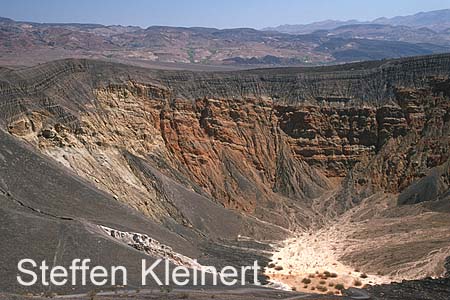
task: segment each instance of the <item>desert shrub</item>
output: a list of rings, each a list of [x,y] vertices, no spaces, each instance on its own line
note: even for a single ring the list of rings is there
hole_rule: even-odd
[[[344,285],[339,283],[340,284],[336,284],[335,287],[335,289],[339,290],[343,290],[345,288]]]
[[[55,298],[53,297],[57,296],[57,294],[53,292],[47,291],[45,292],[44,293],[44,297],[49,298]]]
[[[92,290],[86,295],[88,296],[90,300],[94,300],[97,294],[98,293],[94,290]]]
[[[311,287],[311,290],[315,290],[315,287]]]
[[[309,274],[308,277],[310,278],[314,278],[315,276],[315,274]]]
[[[311,279],[307,278],[303,278],[301,282],[305,284],[310,284],[311,283]]]
[[[333,281],[332,283],[331,281],[328,285],[329,287],[333,287],[334,285]]]
[[[331,273],[330,276],[332,278],[337,278],[338,277],[337,273]]]
[[[303,288],[306,288],[304,289],[308,288],[308,285],[304,285]]]
[[[274,269],[274,270],[279,271],[283,270],[283,267],[281,266],[276,266]]]
[[[275,266],[275,264],[273,263],[269,263],[268,266],[268,268],[274,268]]]
[[[324,286],[320,286],[320,285],[316,287],[317,289],[318,290],[322,292],[326,292],[328,289]]]
[[[333,291],[329,291],[328,290],[327,295],[333,295],[335,293]]]
[[[354,286],[361,286],[362,284],[363,283],[359,280],[355,280],[354,282]]]
[[[168,294],[172,292],[173,288],[170,286],[160,286],[160,292],[162,293],[166,293]]]
[[[368,275],[364,273],[363,273],[359,276],[364,279],[369,277],[368,276]]]
[[[323,274],[328,277],[330,277],[331,273],[328,271],[324,271],[324,273]]]
[[[298,289],[295,287],[290,288],[293,290],[291,291],[296,291]]]
[[[321,280],[320,282],[319,280],[319,284],[323,285],[327,283],[326,282],[325,280]]]

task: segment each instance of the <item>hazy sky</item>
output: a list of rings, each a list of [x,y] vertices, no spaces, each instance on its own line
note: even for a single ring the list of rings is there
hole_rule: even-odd
[[[327,19],[333,19],[344,20],[349,19],[370,20],[377,17],[413,14],[422,11],[450,8],[450,0],[314,0],[189,0],[167,0],[163,1],[139,0],[65,0],[42,0],[38,1],[26,0],[0,0],[0,16],[12,18],[18,20],[41,22],[68,22],[135,25],[146,27],[153,25],[188,26],[195,26],[225,28],[238,27],[248,27],[259,28],[284,24],[302,24]]]

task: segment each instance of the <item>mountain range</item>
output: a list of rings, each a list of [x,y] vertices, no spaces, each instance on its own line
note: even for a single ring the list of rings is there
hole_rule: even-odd
[[[398,16],[390,18],[383,17],[377,18],[371,21],[347,20],[348,21],[331,20],[327,20],[306,24],[290,25],[288,24],[275,27],[268,27],[261,29],[264,30],[275,31],[294,34],[304,34],[311,33],[318,30],[331,30],[342,26],[351,25],[359,25],[363,24],[367,25],[372,24],[378,24],[396,26],[406,26],[412,28],[427,28],[437,32],[444,32],[450,28],[450,9],[439,10],[426,12],[420,12],[413,15],[402,16]]]
[[[291,66],[318,65],[441,53],[450,52],[450,33],[448,23],[449,10],[421,13],[413,16],[377,19],[372,22],[346,21],[327,21],[304,25],[283,26],[271,29],[259,30],[248,28],[222,29],[194,27],[190,28],[159,26],[144,28],[133,26],[107,26],[95,24],[63,24],[20,22],[5,18],[0,18],[0,63],[7,65],[30,65],[70,57],[100,59],[137,65],[167,68],[181,68],[176,64],[184,64],[182,68],[218,70],[267,66]]]

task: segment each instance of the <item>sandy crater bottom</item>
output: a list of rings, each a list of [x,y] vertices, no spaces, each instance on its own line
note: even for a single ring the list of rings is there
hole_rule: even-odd
[[[338,250],[337,243],[332,232],[326,232],[322,231],[315,234],[304,233],[284,241],[284,243],[272,257],[272,261],[266,269],[266,273],[272,281],[283,283],[283,285],[297,291],[323,293],[328,294],[341,294],[341,289],[352,287],[361,287],[367,284],[375,284],[388,283],[392,281],[392,277],[373,274],[367,274],[356,268],[341,263],[338,259]]]
[[[413,206],[397,211],[396,198],[392,195],[376,195],[367,199],[357,207],[350,210],[336,220],[329,222],[318,230],[307,232],[299,232],[279,245],[265,270],[271,281],[285,288],[304,292],[330,294],[341,294],[341,289],[352,287],[360,288],[366,285],[372,285],[431,277],[441,277],[445,271],[444,264],[446,257],[450,256],[450,233],[448,229],[450,222],[449,214],[427,211],[418,206]]]

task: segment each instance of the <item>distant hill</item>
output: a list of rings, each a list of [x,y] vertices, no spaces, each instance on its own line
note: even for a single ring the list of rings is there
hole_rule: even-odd
[[[261,29],[267,31],[275,31],[292,34],[306,34],[311,33],[318,30],[327,30],[336,28],[342,26],[346,25],[361,24],[365,24],[365,22],[361,22],[357,20],[340,21],[336,20],[325,20],[323,21],[315,22],[308,24],[301,25],[303,24],[291,25],[287,24],[274,27],[269,27]]]
[[[426,43],[444,46],[450,44],[450,34],[447,32],[437,32],[425,27],[419,28],[414,28],[402,25],[392,26],[394,25],[378,24],[353,24],[338,27],[334,29],[324,30],[320,32],[316,31],[315,34],[320,34],[323,36],[332,37],[365,39],[385,41],[392,41],[413,43],[417,44]]]
[[[450,27],[450,9],[442,9],[444,10],[439,10],[427,12],[421,12],[413,15],[405,16],[398,16],[391,18],[379,18],[372,21],[372,23],[382,24],[397,25],[410,26],[408,27],[420,28],[425,27],[436,31],[440,31],[446,29]]]
[[[263,30],[275,31],[292,34],[300,34],[311,33],[317,30],[330,30],[345,25],[368,24],[381,24],[397,26],[401,25],[416,28],[428,28],[434,31],[441,31],[450,28],[450,9],[444,9],[427,12],[421,12],[413,15],[403,16],[398,16],[390,18],[381,17],[371,21],[366,21],[350,20],[346,21],[328,20],[306,24],[284,25],[273,27],[264,28]]]

